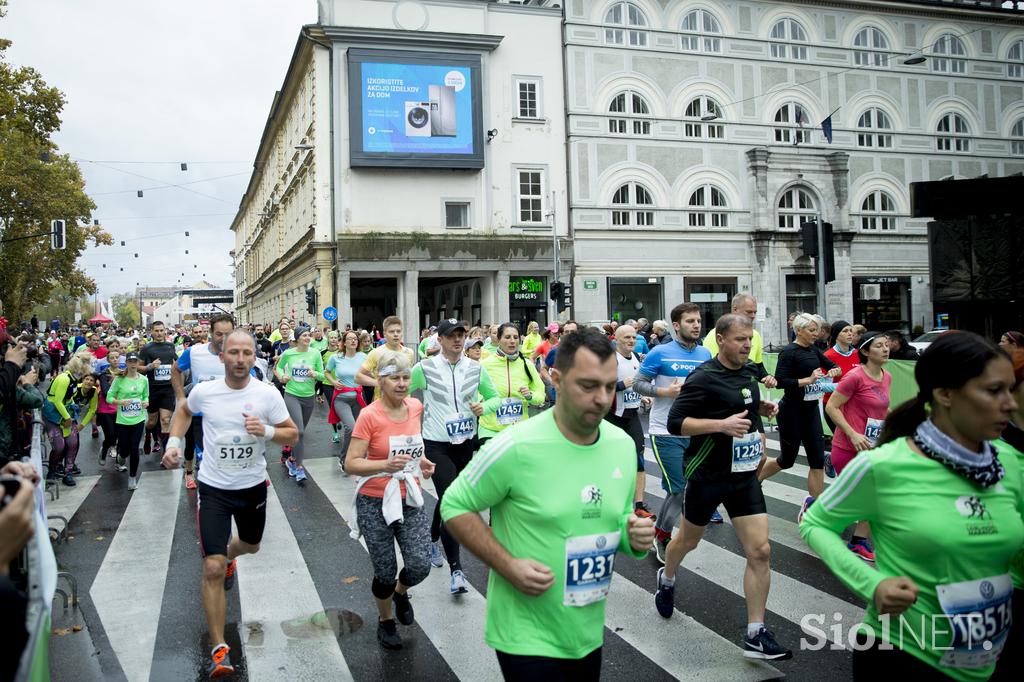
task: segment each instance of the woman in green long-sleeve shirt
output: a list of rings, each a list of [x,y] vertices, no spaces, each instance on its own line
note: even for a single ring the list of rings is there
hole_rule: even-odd
[[[1012,564],[1024,543],[1024,502],[1020,466],[1014,454],[993,447],[1016,407],[1012,394],[1014,374],[1008,357],[991,343],[967,331],[945,335],[921,356],[914,371],[920,394],[888,415],[876,449],[859,454],[804,516],[800,533],[836,575],[869,605],[854,646],[853,670],[856,681],[891,678],[932,679],[939,673],[964,682],[988,680],[1006,641],[1011,626]],[[877,571],[848,550],[839,533],[856,520],[868,521],[875,542]],[[824,614],[819,632],[833,625],[829,614]]]
[[[287,457],[282,456],[282,462],[287,468],[289,473],[300,485],[306,480],[307,476],[303,466],[304,454],[304,432],[314,409],[314,395],[316,388],[316,382],[324,380],[324,369],[322,357],[319,351],[310,348],[311,337],[310,328],[301,326],[295,329],[295,345],[284,351],[274,368],[274,372],[279,381],[284,387],[284,399],[291,417],[298,427],[299,433],[299,440],[292,448],[291,455]]]

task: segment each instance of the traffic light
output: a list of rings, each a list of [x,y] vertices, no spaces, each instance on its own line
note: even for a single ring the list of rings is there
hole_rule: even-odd
[[[825,278],[826,283],[836,280],[835,269],[833,230],[833,224],[826,222],[822,222],[822,247],[823,257],[819,257],[819,252],[817,240],[817,223],[814,219],[800,223],[802,248],[803,254],[816,258],[816,269],[823,262]]]
[[[557,302],[561,300],[562,294],[563,283],[559,281],[555,281],[551,283],[550,294],[550,300]]]
[[[315,289],[310,288],[305,291],[305,295],[307,306],[307,312],[312,315],[316,315],[316,294]]]
[[[570,308],[572,303],[571,292],[571,284],[560,282],[562,281],[555,281],[551,283],[550,299],[555,302],[556,310],[560,312]]]
[[[66,247],[66,222],[63,220],[51,220],[51,250],[64,250]]]

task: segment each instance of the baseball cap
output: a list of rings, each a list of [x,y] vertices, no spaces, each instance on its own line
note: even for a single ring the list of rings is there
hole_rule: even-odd
[[[483,340],[478,338],[471,338],[466,341],[464,345],[465,349],[469,349],[479,345],[479,346],[483,346]]]
[[[560,328],[559,324],[557,323],[552,322],[545,328],[550,332],[558,332]]]
[[[126,362],[134,361],[138,361],[138,354],[134,352],[129,352],[125,357]]]
[[[442,320],[437,326],[436,332],[440,336],[447,336],[460,329],[465,332],[466,330],[466,324],[453,318],[451,319]]]

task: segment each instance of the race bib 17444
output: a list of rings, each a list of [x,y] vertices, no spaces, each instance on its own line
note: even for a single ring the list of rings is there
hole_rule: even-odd
[[[445,426],[449,442],[453,444],[459,444],[464,442],[473,436],[476,431],[476,419],[472,413],[462,412],[449,414],[445,419]]]

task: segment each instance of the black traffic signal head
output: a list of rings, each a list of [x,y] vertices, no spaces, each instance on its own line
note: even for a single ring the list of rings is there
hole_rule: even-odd
[[[316,294],[315,289],[306,289],[305,294],[307,305],[307,312],[312,315],[315,315],[316,311]]]

